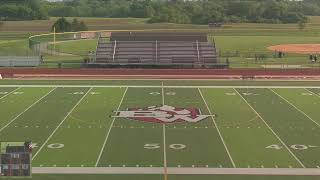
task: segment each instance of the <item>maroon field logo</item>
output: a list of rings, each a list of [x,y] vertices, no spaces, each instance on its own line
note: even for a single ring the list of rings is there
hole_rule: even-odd
[[[195,123],[210,117],[215,116],[213,115],[202,115],[200,110],[197,108],[184,108],[174,107],[166,105],[162,105],[164,106],[156,107],[158,106],[153,106],[145,108],[130,108],[125,111],[116,111],[116,115],[112,117],[126,118],[139,121],[157,123],[165,123],[186,122]]]

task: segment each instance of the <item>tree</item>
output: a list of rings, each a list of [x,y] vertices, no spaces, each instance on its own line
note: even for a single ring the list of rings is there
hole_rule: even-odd
[[[300,31],[304,30],[305,29],[307,24],[306,25],[307,22],[303,20],[299,20],[298,24],[297,24]]]
[[[0,21],[0,32],[4,26],[4,22],[2,21]]]
[[[78,31],[87,31],[88,29],[88,28],[84,22],[85,21],[81,21],[78,27]]]
[[[67,32],[72,30],[71,25],[63,16],[62,18],[60,18],[54,23],[52,27],[52,31],[53,31],[55,27],[55,30],[57,32]]]

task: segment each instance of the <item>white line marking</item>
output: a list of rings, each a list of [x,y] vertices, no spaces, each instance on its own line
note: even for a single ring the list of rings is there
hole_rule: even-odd
[[[1,97],[0,96],[0,100],[3,99],[13,93],[22,88],[20,87],[19,87],[15,89]]]
[[[166,127],[164,123],[163,126],[163,150],[164,166],[164,180],[165,180],[169,179],[167,177],[168,172],[167,174],[167,160],[166,145]],[[162,105],[165,105],[165,96],[164,92],[163,81],[162,83]]]
[[[87,95],[92,89],[92,86],[80,99],[74,106],[67,114],[57,127],[55,129],[46,140],[35,154],[32,159],[33,160],[34,160],[44,147],[56,132],[69,116],[74,110],[81,102]]]
[[[103,153],[103,151],[106,145],[109,135],[114,124],[116,118],[114,117],[111,123],[108,131],[104,142],[99,154],[98,158],[95,164],[95,167],[97,167],[101,157]],[[124,92],[122,97],[117,108],[117,110],[118,112],[121,106],[123,101],[128,89],[128,87],[126,87],[125,92]]]
[[[289,152],[296,160],[304,169],[305,167],[305,166],[297,157],[284,142],[275,132],[269,125],[262,117],[249,103],[236,89],[234,89],[238,94],[244,101],[257,115],[264,123],[270,130],[274,135],[282,144]]]
[[[303,111],[297,107],[288,100],[282,96],[278,93],[276,92],[272,89],[269,89],[279,97],[285,101],[290,105],[300,112],[301,113],[306,117],[313,122],[319,127],[320,127],[320,124],[314,120],[308,115]]]
[[[236,166],[232,157],[226,144],[217,124],[213,116],[211,116],[212,122],[214,123],[214,127],[215,126],[218,133],[222,142],[229,157],[234,168],[236,168]],[[210,115],[212,115],[212,113],[202,93],[199,87],[198,90],[201,96],[203,101],[205,104],[208,111]]]
[[[39,102],[47,96],[53,91],[57,88],[53,88],[53,89],[43,96],[36,101],[28,107],[22,112],[19,114],[8,123],[0,129],[0,132],[7,127],[13,122],[17,119],[23,114]]]
[[[252,88],[256,89],[263,88],[263,89],[268,88],[275,88],[282,89],[280,88],[291,89],[299,89],[303,88],[316,89],[320,89],[320,86],[256,86],[258,85],[250,86],[213,86],[209,85],[197,86],[184,86],[186,85],[178,86],[172,86],[168,85],[164,86],[158,85],[0,85],[0,87],[80,87],[78,88],[85,87],[91,87],[96,88],[100,87],[119,88],[163,88],[161,87],[168,88],[194,88],[223,88],[221,89],[230,88],[250,89]]]
[[[318,94],[306,88],[304,88],[304,89],[313,94],[319,97],[320,99],[320,94]]]

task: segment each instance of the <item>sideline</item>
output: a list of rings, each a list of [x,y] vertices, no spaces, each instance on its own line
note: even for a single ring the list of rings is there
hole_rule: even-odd
[[[320,169],[310,168],[311,169],[293,168],[233,168],[168,168],[168,174],[203,175],[221,175],[225,174],[232,175],[297,175],[306,176],[304,175],[313,176],[320,176]],[[32,173],[37,174],[163,174],[163,167],[156,167],[152,168],[148,167],[131,167],[72,167],[32,167]]]
[[[247,85],[249,86],[238,85],[240,86],[208,86],[204,85],[200,86],[196,86],[190,85],[191,86],[183,85],[179,86],[163,85],[165,86],[159,85],[0,85],[0,87],[80,87],[93,87],[91,88],[99,87],[120,88],[179,88],[183,89],[192,88],[215,88],[219,89],[230,88],[251,88],[256,89],[263,88],[261,89],[267,88],[284,89],[282,88],[289,89],[298,89],[302,88],[313,89],[320,89],[320,85],[318,86],[266,86],[264,85],[260,86],[254,85],[256,86]]]

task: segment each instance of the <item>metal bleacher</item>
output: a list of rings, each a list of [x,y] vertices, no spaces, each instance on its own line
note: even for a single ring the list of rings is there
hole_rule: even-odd
[[[111,41],[107,41],[105,38],[100,38],[97,46],[95,64],[115,65],[122,66],[155,66],[196,67],[203,67],[205,68],[217,63],[217,57],[215,45],[210,43],[206,41],[200,41],[192,39],[196,41],[175,41],[174,39],[171,41],[167,41],[168,37],[166,35],[165,41],[160,41],[156,40],[150,41],[137,41],[140,39],[135,36],[135,40],[123,41],[126,39],[124,38],[119,41],[115,39]],[[143,40],[152,40],[150,39],[146,39],[145,35]]]

